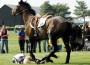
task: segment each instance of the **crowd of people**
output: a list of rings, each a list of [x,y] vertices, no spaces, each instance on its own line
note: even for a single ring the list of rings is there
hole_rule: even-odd
[[[20,50],[20,53],[25,53],[25,52],[28,53],[31,50],[30,43],[28,36],[25,35],[25,30],[24,27],[21,26],[18,26],[18,28],[16,27],[14,28],[14,32],[18,34],[18,44],[19,44],[19,50]],[[8,53],[9,52],[9,49],[8,49],[8,36],[9,34],[5,24],[3,24],[0,31],[1,43],[0,43],[0,53],[5,53],[5,52]],[[36,49],[38,44],[39,52],[41,52],[41,49],[43,49],[43,52],[46,52],[49,51],[53,49],[52,45],[50,44],[49,40],[44,40],[42,42],[37,42],[35,43],[34,48],[33,47],[34,51],[33,52],[36,52]],[[40,43],[42,43],[43,44],[43,48],[41,48],[41,44]],[[4,45],[6,46],[6,50],[4,50]],[[25,47],[25,46],[27,46]],[[26,48],[26,49],[25,49]]]

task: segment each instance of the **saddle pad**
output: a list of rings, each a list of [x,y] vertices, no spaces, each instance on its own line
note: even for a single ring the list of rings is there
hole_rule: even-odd
[[[40,20],[38,22],[38,26],[36,27],[40,27],[44,25],[47,18],[40,18]]]

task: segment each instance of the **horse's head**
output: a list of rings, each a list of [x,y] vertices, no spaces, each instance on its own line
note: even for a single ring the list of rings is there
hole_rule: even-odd
[[[14,15],[19,14],[23,14],[23,12],[27,11],[28,14],[31,13],[29,14],[36,15],[35,11],[34,11],[28,3],[21,0],[18,4],[13,10],[12,8],[12,14]]]

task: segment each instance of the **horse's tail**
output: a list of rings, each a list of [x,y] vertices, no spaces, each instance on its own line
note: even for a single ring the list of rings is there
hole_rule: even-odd
[[[83,40],[82,37],[82,30],[78,25],[74,24],[72,24],[72,33],[70,38],[70,42],[72,46],[73,44],[75,46],[76,44],[77,50],[81,50],[84,46]]]

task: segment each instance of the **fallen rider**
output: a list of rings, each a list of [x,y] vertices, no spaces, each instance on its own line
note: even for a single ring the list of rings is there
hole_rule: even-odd
[[[40,60],[39,59],[35,59],[35,57],[27,56],[26,56],[23,54],[17,54],[13,57],[12,62],[17,64],[21,64],[24,63],[22,64],[32,63],[36,63]]]
[[[23,54],[18,54],[13,57],[12,62],[18,64],[22,64],[22,63],[26,64],[30,63],[43,64],[47,62],[52,62],[53,64],[53,62],[50,58],[49,56],[51,55],[49,55],[44,57],[40,60],[41,59],[36,59],[33,53],[30,53],[30,56],[26,56]],[[58,57],[54,54],[53,53],[52,57],[56,58]]]

